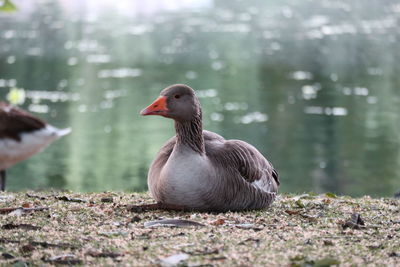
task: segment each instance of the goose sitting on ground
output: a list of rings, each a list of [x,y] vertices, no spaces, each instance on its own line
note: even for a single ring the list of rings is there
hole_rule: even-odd
[[[262,209],[271,205],[275,198],[279,184],[278,174],[273,167],[256,148],[243,141],[237,140],[226,140],[218,134],[202,129],[202,111],[198,100],[193,89],[186,85],[178,84],[164,89],[156,100],[149,106],[141,111],[141,115],[158,115],[174,119],[176,135],[163,146],[152,163],[148,175],[148,187],[157,204],[142,205],[144,209],[178,209],[204,211],[214,211],[218,212]]]
[[[6,169],[7,169],[15,164],[28,158],[44,149],[48,145],[55,140],[70,133],[70,129],[65,129],[61,130],[54,127],[33,116],[27,112],[3,102],[0,102],[0,190],[5,191],[6,173]]]

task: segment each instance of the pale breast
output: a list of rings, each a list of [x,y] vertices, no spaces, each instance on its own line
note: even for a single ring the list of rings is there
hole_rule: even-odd
[[[189,150],[182,150],[178,151],[173,151],[167,162],[160,172],[160,186],[163,193],[162,195],[163,201],[170,204],[183,205],[191,207],[198,207],[204,205],[203,200],[210,186],[209,182],[213,175],[210,163],[207,157]]]

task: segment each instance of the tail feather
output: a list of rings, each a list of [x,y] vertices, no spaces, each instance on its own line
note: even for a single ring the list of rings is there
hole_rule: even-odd
[[[63,129],[58,129],[57,132],[57,136],[60,137],[67,135],[71,132],[71,128],[67,128]]]
[[[54,138],[60,138],[70,133],[71,132],[71,128],[59,129],[51,125],[47,124],[45,128],[42,130],[44,135],[52,136]]]

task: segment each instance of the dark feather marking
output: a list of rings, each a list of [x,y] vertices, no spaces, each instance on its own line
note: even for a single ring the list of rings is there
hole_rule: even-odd
[[[0,138],[7,138],[19,141],[21,140],[20,134],[34,131],[39,130],[45,127],[46,125],[43,121],[20,109],[7,104],[3,102],[0,102]]]

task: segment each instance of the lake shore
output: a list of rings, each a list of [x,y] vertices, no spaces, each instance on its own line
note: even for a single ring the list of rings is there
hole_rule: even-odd
[[[80,265],[161,266],[172,266],[176,263],[186,266],[328,266],[332,265],[351,266],[383,265],[390,266],[400,265],[400,200],[387,198],[375,199],[369,197],[355,198],[327,194],[279,195],[277,200],[268,211],[231,212],[218,214],[206,213],[157,211],[141,212],[132,212],[128,210],[130,204],[152,203],[150,196],[145,193],[116,193],[112,192],[98,193],[48,192],[0,193],[0,265],[23,263],[35,265],[72,264]],[[175,226],[165,225],[148,225],[149,222],[168,218],[191,221],[189,223],[175,220]],[[191,222],[198,222],[203,226],[190,226]]]

